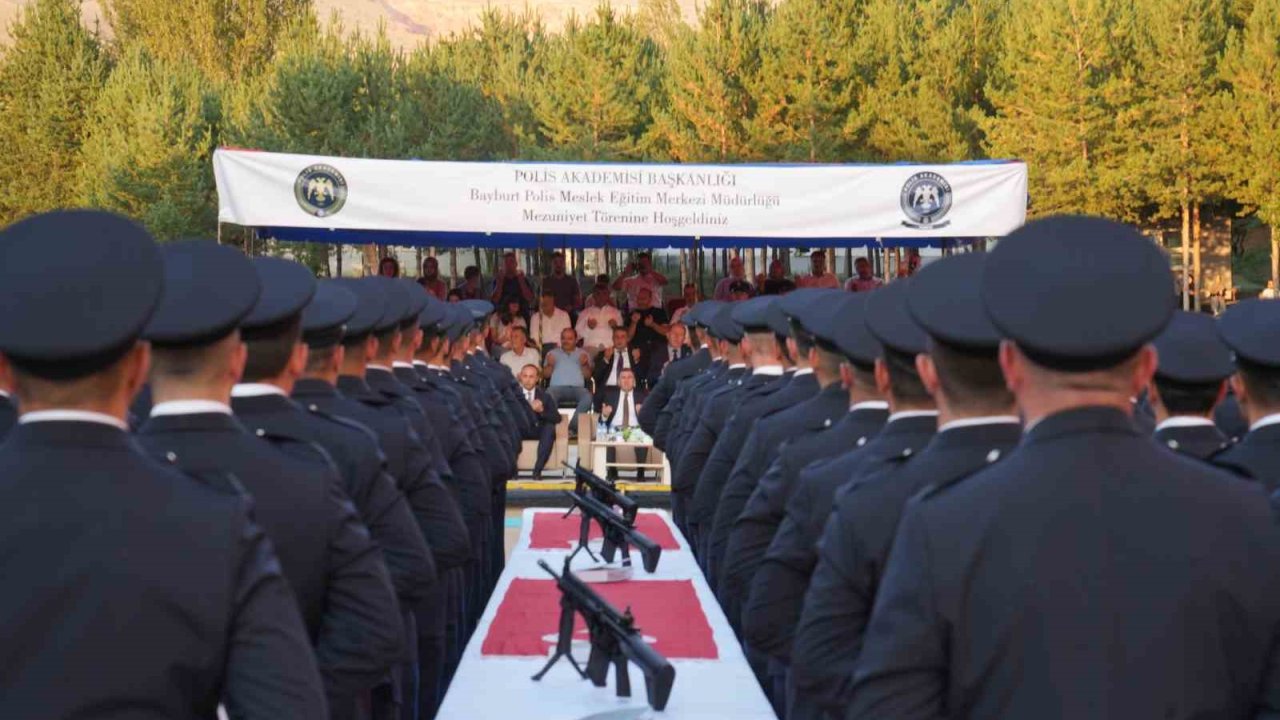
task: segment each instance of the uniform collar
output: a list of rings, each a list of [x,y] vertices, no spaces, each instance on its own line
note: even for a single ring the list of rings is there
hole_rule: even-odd
[[[888,403],[884,401],[861,401],[850,406],[849,411],[853,412],[861,410],[877,410],[888,411]]]
[[[8,399],[12,396],[11,395],[8,391],[0,390],[0,398],[7,399]]]
[[[763,366],[752,368],[752,375],[762,375],[778,377],[782,375],[784,371],[781,365],[767,365]]]
[[[407,362],[399,361],[395,361],[393,364],[393,368],[398,368],[412,369],[414,364]]]
[[[938,434],[951,430],[979,426],[1002,424],[1008,424],[1019,425],[1021,421],[1019,417],[1011,415],[1003,415],[999,416],[985,416],[966,418],[950,421],[938,427]]]
[[[890,414],[886,423],[893,423],[900,420],[904,420],[914,418],[931,417],[936,418],[939,413],[935,410],[917,410],[913,411],[903,411]]]
[[[744,363],[736,363],[728,366],[728,370],[746,369],[747,365]]]
[[[312,378],[306,378],[298,381],[294,386],[293,393],[295,397],[300,395],[321,396],[334,396],[338,394],[337,387],[323,380]]]
[[[384,365],[378,364],[373,364],[371,363],[366,365],[366,371],[379,371],[388,373],[392,373],[392,368]]]
[[[194,399],[195,400],[185,400],[167,401],[154,405],[150,412],[150,417],[158,417],[203,414],[215,414],[232,415],[232,410],[227,404],[215,401]]]
[[[1173,416],[1158,424],[1155,428],[1155,432],[1159,432],[1166,429],[1194,427],[1214,426],[1213,422],[1206,418],[1191,416]]]
[[[264,383],[242,383],[234,386],[231,393],[232,398],[243,398],[276,395],[287,397],[287,394],[280,388],[276,386]]]
[[[24,413],[18,420],[19,425],[27,425],[52,422],[66,422],[89,423],[113,427],[124,432],[129,431],[126,423],[118,418],[102,413],[92,411],[69,409],[50,409]]]
[[[1280,424],[1280,413],[1276,413],[1265,416],[1250,426],[1249,430],[1252,432],[1267,426],[1272,425]]]
[[[807,375],[812,375],[814,372],[813,368],[799,368],[794,371],[794,376],[799,377]]]

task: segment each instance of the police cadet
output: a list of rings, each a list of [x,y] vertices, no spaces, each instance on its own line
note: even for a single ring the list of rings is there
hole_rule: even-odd
[[[660,416],[658,429],[661,433],[662,415],[669,415],[667,434],[667,445],[663,451],[678,463],[692,423],[699,417],[700,403],[706,389],[719,385],[721,377],[727,372],[730,363],[721,354],[721,346],[713,334],[711,325],[712,321],[727,303],[716,303],[703,309],[698,317],[703,336],[712,350],[712,360],[706,371],[686,381]],[[683,496],[672,494],[673,514],[683,531],[687,506]]]
[[[193,479],[142,454],[126,432],[126,409],[148,373],[149,348],[137,338],[160,300],[163,284],[161,259],[149,234],[133,222],[100,211],[60,211],[30,217],[0,232],[0,384],[14,388],[23,414],[0,450],[0,505],[8,510],[0,531],[0,573],[9,588],[0,595],[0,717],[137,717],[204,718],[216,716],[219,702],[236,718],[324,718],[326,713],[324,692],[307,632],[270,540],[251,519],[252,500],[228,483]]]
[[[1214,424],[1212,419],[1216,407],[1226,394],[1227,380],[1235,371],[1230,349],[1221,341],[1214,318],[1205,314],[1178,311],[1164,331],[1153,343],[1158,355],[1158,363],[1153,380],[1146,394],[1158,423],[1153,431],[1157,441],[1173,450],[1204,460],[1227,447],[1229,440]]]
[[[252,264],[239,250],[207,241],[188,241],[164,246],[165,291],[143,335],[153,346],[151,415],[138,429],[139,442],[150,455],[196,476],[230,474],[254,499],[255,516],[272,540],[313,642],[332,717],[350,716],[360,698],[382,678],[404,651],[400,617],[386,568],[335,473],[318,450],[315,464],[296,459],[247,432],[230,414],[229,393],[240,377],[246,359],[237,324],[254,306],[262,290]]]
[[[743,382],[742,390],[727,400],[732,404],[716,410],[724,415],[719,428],[712,427],[713,442],[697,482],[689,517],[701,545],[699,557],[714,588],[714,568],[709,564],[711,532],[717,505],[723,488],[756,419],[781,408],[776,399],[777,393],[789,386],[794,375],[794,367],[788,368],[786,341],[789,334],[789,322],[779,306],[777,296],[764,296],[733,305],[732,318],[744,328],[743,348],[751,368],[751,375]]]
[[[670,445],[672,425],[676,421],[690,387],[705,380],[708,373],[717,371],[720,367],[718,350],[711,341],[703,319],[722,303],[715,301],[704,301],[685,314],[683,321],[687,326],[693,343],[699,347],[699,353],[705,352],[704,359],[697,362],[697,366],[683,372],[681,377],[676,378],[669,398],[658,411],[652,434],[656,446],[670,457]],[[683,510],[677,515],[673,504],[673,517],[679,527],[683,521]]]
[[[733,406],[749,392],[775,376],[753,376],[743,344],[744,328],[734,317],[735,305],[725,305],[718,310],[709,323],[712,335],[728,365],[728,369],[719,381],[708,386],[687,413],[697,412],[697,416],[688,425],[688,439],[675,467],[671,483],[671,493],[680,495],[682,502],[689,511],[686,517],[687,537],[695,551],[700,547],[700,526],[692,510],[692,502],[702,470],[718,435],[722,429]]]
[[[1280,332],[1280,304],[1269,305],[1269,301],[1252,300],[1233,305],[1219,320],[1220,336],[1235,354],[1237,370],[1230,382],[1250,428],[1238,444],[1212,458],[1213,462],[1258,481],[1271,493],[1280,487],[1280,348],[1276,347]]]
[[[15,424],[17,420],[17,409],[13,401],[12,396],[13,388],[0,380],[0,442],[4,439]]]
[[[978,253],[948,257],[925,267],[911,281],[906,301],[912,318],[929,334],[928,354],[917,356],[917,368],[925,387],[938,405],[938,433],[921,452],[890,465],[877,474],[860,476],[838,493],[835,507],[819,542],[819,559],[803,607],[792,650],[792,694],[789,718],[838,717],[850,700],[854,666],[904,504],[925,487],[955,483],[1007,456],[1022,434],[1012,394],[1007,390],[997,357],[1000,336],[983,311],[978,285],[986,255]]]
[[[1003,239],[989,255],[981,282],[983,306],[1003,338],[999,362],[1027,427],[1020,445],[1000,462],[962,481],[925,491],[906,505],[856,666],[850,718],[996,717],[1247,718],[1275,716],[1280,710],[1280,535],[1260,488],[1159,446],[1133,426],[1131,397],[1148,384],[1158,359],[1149,344],[1173,316],[1174,299],[1168,291],[1168,260],[1156,245],[1129,227],[1096,218],[1058,217],[1032,222]]]
[[[417,689],[417,702],[405,704],[407,717],[432,717],[443,694],[446,673],[448,614],[458,605],[449,603],[450,578],[470,561],[470,542],[467,529],[454,498],[434,468],[433,459],[403,413],[390,400],[370,389],[363,379],[365,360],[378,341],[367,333],[371,325],[371,313],[356,318],[360,302],[353,293],[331,281],[321,281],[316,294],[303,313],[303,338],[309,349],[305,376],[295,384],[291,397],[310,410],[319,411],[360,423],[376,436],[387,463],[387,469],[406,498],[432,553],[440,582],[412,608],[417,625],[417,677],[406,678],[406,687]],[[346,383],[352,394],[338,391],[337,384],[346,361],[346,349],[342,343],[345,331],[355,321],[363,324],[354,330],[365,339],[365,347],[353,348],[359,375]]]
[[[711,360],[711,355],[695,331],[697,304],[688,311],[684,313],[680,320],[687,329],[687,335],[696,350],[688,356],[672,362],[665,366],[658,382],[651,390],[645,402],[637,413],[637,419],[642,429],[654,439],[655,446],[662,450],[657,431],[658,420],[661,412],[673,396],[680,381],[704,370]]]
[[[914,456],[933,436],[937,427],[937,410],[933,399],[927,392],[917,369],[917,356],[927,351],[927,335],[907,310],[907,294],[915,280],[908,278],[876,291],[868,297],[864,321],[872,335],[881,343],[882,352],[875,365],[876,382],[889,404],[890,415],[883,429],[864,446],[804,469],[797,479],[783,519],[752,582],[742,617],[743,636],[748,646],[768,655],[772,660],[775,699],[781,693],[791,655],[794,632],[817,559],[817,545],[839,488]]]
[[[847,294],[837,290],[796,290],[780,299],[780,306],[791,322],[793,349],[799,366],[790,384],[774,396],[786,402],[786,408],[755,423],[717,504],[710,545],[711,565],[715,569],[722,603],[733,629],[740,631],[741,608],[746,599],[750,580],[769,541],[758,547],[740,543],[730,551],[731,537],[735,522],[756,489],[758,481],[787,440],[829,428],[848,411],[848,394],[840,382],[842,356],[831,342],[836,320],[826,318]]]

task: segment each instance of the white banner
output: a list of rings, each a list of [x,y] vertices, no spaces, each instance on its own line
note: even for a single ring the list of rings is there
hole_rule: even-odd
[[[1025,223],[1027,195],[1027,165],[1017,161],[944,165],[700,165],[432,162],[327,157],[220,149],[213,155],[221,221],[245,226],[386,231],[418,231],[571,235],[778,238],[878,238],[993,237],[1005,235]]]

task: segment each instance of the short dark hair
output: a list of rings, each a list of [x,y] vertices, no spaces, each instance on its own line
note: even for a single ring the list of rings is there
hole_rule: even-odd
[[[932,342],[929,352],[937,372],[941,388],[951,402],[960,407],[968,409],[1001,409],[1011,407],[1014,402],[1013,394],[1008,390],[1003,373],[1000,367],[996,350],[973,350],[958,348],[944,343]]]
[[[307,359],[306,366],[306,372],[319,372],[326,369],[326,367],[334,357],[338,346],[326,346],[328,347],[310,348]]]
[[[814,346],[815,342],[814,336],[810,333],[798,322],[792,318],[789,322],[791,329],[791,336],[795,342],[799,353],[802,357],[806,357]]]
[[[1247,392],[1257,405],[1267,408],[1273,408],[1280,404],[1280,369],[1273,369],[1250,362],[1242,358],[1237,357],[1237,365],[1240,376]]]
[[[548,289],[542,291],[541,297],[548,297],[555,298],[555,291]]]
[[[509,258],[515,258],[517,254],[513,251],[509,251],[505,253],[504,254],[504,259]]]
[[[552,258],[563,258],[565,257],[565,253],[561,251],[556,251],[552,253]]]
[[[635,255],[637,261],[643,259],[652,259],[651,253],[643,251],[638,253]]]
[[[885,346],[882,356],[889,375],[890,387],[894,397],[898,402],[913,403],[923,403],[932,401],[932,397],[925,387],[915,365],[915,354],[903,352]]]
[[[1169,380],[1156,375],[1155,382],[1161,403],[1171,415],[1207,415],[1215,409],[1222,386],[1221,381],[1214,383],[1188,383]]]
[[[248,349],[248,356],[244,373],[244,382],[255,382],[279,376],[287,366],[296,345],[301,341],[301,314],[287,321],[280,323],[268,330],[246,333],[244,338]]]
[[[222,359],[225,355],[216,351],[221,344],[220,340],[210,343],[173,347],[154,344],[152,355],[152,373],[161,376],[175,378],[190,378],[201,375],[208,371],[213,361]]]
[[[817,350],[819,367],[825,372],[831,375],[838,375],[840,365],[844,363],[845,359],[843,355],[837,352],[819,345],[815,345]]]
[[[468,279],[480,276],[480,270],[478,266],[471,265],[473,266],[467,266],[464,270],[464,278]]]

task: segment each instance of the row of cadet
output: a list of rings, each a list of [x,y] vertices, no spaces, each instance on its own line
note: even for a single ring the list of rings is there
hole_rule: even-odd
[[[221,705],[231,718],[327,718],[425,719],[433,717],[503,567],[504,483],[513,476],[519,445],[538,421],[509,372],[479,349],[488,303],[445,305],[409,279],[318,280],[301,264],[274,258],[249,259],[236,249],[201,240],[159,246],[134,222],[98,211],[59,211],[29,218],[0,231],[0,435],[8,436],[0,447],[0,573],[7,585],[0,601],[0,718],[213,718]]]
[[[811,289],[734,304],[704,302],[683,318],[701,349],[670,365],[642,408],[639,420],[672,462],[672,511],[776,712],[789,720],[941,718],[1280,718],[1280,532],[1271,508],[1280,479],[1280,305],[1252,300],[1232,307],[1221,319],[1175,311],[1166,255],[1130,227],[1094,218],[1059,217],[1034,221],[1001,241],[990,253],[946,257],[907,280],[866,295]]]

